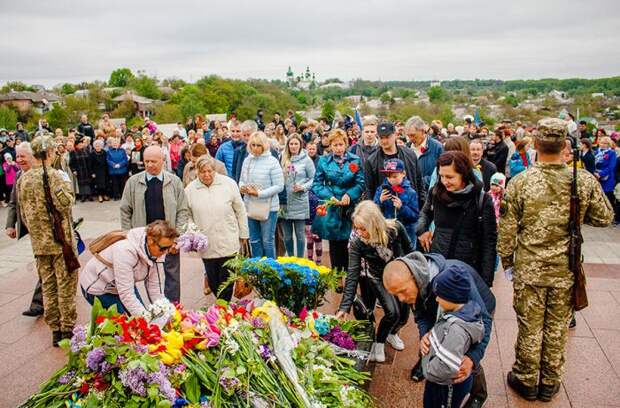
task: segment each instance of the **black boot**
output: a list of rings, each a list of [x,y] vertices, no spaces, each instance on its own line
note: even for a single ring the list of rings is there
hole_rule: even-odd
[[[53,331],[52,336],[53,334],[53,347],[59,347],[59,342],[63,339],[61,331]]]
[[[576,328],[576,321],[574,313],[569,324],[569,329],[572,329]]]
[[[61,334],[61,339],[71,339],[73,336],[73,330],[68,330],[70,331],[62,331]]]
[[[541,383],[539,386],[539,390],[537,398],[541,401],[546,402],[550,402],[553,398],[559,391],[560,387],[560,383],[559,382],[553,385],[546,385]]]
[[[44,313],[44,309],[41,307],[30,307],[29,309],[23,312],[22,313],[23,316],[33,317],[37,317],[43,315]]]
[[[422,367],[421,362],[422,364],[422,358],[420,357],[418,361],[414,367],[412,369],[410,375],[411,380],[415,382],[419,382],[424,380],[424,376]]]
[[[523,398],[528,401],[535,401],[538,397],[538,386],[528,386],[524,384],[519,380],[515,376],[512,371],[507,374],[507,384],[518,394]]]

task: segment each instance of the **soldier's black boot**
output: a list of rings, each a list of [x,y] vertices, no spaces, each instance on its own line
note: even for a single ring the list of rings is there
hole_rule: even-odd
[[[63,339],[61,331],[53,331],[52,336],[53,334],[53,347],[59,347],[59,342]]]
[[[67,331],[62,331],[61,334],[61,339],[71,339],[73,336],[73,331],[71,330]]]
[[[44,309],[42,308],[34,307],[30,307],[29,309],[23,312],[22,313],[23,316],[33,317],[37,317],[43,315],[44,313]]]
[[[412,369],[410,375],[411,380],[415,382],[419,382],[424,380],[424,376],[422,367],[421,362],[422,364],[422,358],[420,357],[418,361],[414,367]]]
[[[528,386],[524,384],[516,378],[512,371],[507,374],[507,384],[518,394],[523,398],[528,401],[533,401],[537,399],[539,395],[537,386]]]
[[[569,324],[569,329],[572,329],[576,328],[576,321],[574,313]]]
[[[543,402],[550,402],[553,398],[559,391],[560,387],[560,383],[559,382],[553,385],[546,385],[541,383],[539,386],[538,399]]]

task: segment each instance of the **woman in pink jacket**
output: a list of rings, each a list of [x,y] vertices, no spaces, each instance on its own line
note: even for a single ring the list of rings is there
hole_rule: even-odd
[[[158,264],[163,263],[166,254],[175,244],[175,240],[178,236],[178,232],[165,221],[156,221],[144,227],[137,228],[127,231],[127,239],[121,239],[101,251],[86,264],[80,275],[79,281],[83,295],[90,304],[94,304],[94,300],[98,298],[106,309],[115,304],[119,313],[127,313],[133,316],[139,316],[144,314],[146,310],[136,287],[137,282],[144,281],[149,301],[152,303],[163,296],[163,279],[159,274]]]

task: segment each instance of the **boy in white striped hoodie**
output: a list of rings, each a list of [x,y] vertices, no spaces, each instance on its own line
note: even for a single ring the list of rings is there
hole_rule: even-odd
[[[430,345],[429,350],[423,350],[424,357],[422,362],[424,374],[426,381],[424,393],[424,408],[460,407],[462,402],[471,389],[473,381],[473,374],[463,382],[457,384],[453,384],[453,378],[457,376],[463,357],[472,345],[481,341],[484,335],[484,327],[481,316],[480,306],[469,298],[471,284],[467,277],[453,269],[449,269],[435,277],[432,283],[433,291],[436,296],[439,307],[439,316],[429,335]]]

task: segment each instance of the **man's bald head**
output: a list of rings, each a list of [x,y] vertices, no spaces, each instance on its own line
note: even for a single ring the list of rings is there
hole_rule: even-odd
[[[407,265],[403,261],[395,260],[387,264],[384,270],[383,277],[383,282],[384,286],[389,293],[397,297],[401,302],[409,304],[415,304],[418,294],[418,288],[415,280]]]
[[[143,158],[145,169],[147,173],[154,176],[158,175],[162,172],[164,161],[163,150],[158,146],[154,145],[147,147],[144,151]]]

